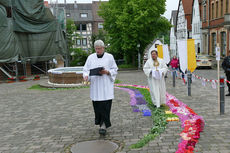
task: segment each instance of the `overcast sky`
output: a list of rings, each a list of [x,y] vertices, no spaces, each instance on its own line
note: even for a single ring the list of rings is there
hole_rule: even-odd
[[[173,10],[177,10],[178,6],[179,0],[166,0],[166,8],[167,10],[164,15],[166,18],[170,19],[171,15],[171,11]],[[93,1],[91,0],[76,0],[78,4],[79,3],[90,3]],[[50,1],[54,2],[59,1],[57,2],[62,3],[65,1],[63,0],[48,0],[50,3]],[[75,0],[66,0],[68,4],[69,3],[74,3]],[[109,1],[107,0],[101,0],[104,1]],[[98,0],[93,0],[96,1],[100,1]]]

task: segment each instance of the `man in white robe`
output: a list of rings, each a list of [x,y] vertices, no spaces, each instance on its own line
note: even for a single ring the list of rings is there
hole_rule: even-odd
[[[161,104],[165,104],[166,102],[166,90],[164,76],[166,75],[168,68],[164,60],[160,58],[158,58],[158,54],[157,51],[153,50],[151,53],[151,56],[146,62],[143,69],[148,79],[148,83],[153,104],[158,107],[160,107]]]
[[[96,125],[100,125],[99,133],[105,135],[106,133],[106,128],[110,127],[111,126],[110,117],[110,112],[112,104],[112,99],[114,99],[114,83],[117,73],[118,68],[115,62],[113,55],[112,55],[108,53],[104,52],[104,42],[100,40],[96,40],[94,44],[94,47],[96,51],[97,52],[92,54],[88,57],[83,69],[83,76],[85,81],[90,81],[90,97],[93,103],[94,110],[95,116],[95,123]],[[97,68],[103,68],[104,69],[99,71],[99,75],[92,75],[90,74],[90,70]]]

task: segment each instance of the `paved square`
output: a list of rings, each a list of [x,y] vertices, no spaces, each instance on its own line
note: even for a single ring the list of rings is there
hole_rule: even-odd
[[[64,152],[67,147],[74,143],[89,140],[95,140],[100,139],[98,132],[99,127],[94,125],[94,116],[92,104],[89,97],[89,88],[79,89],[63,90],[43,91],[26,89],[37,83],[47,81],[47,78],[43,78],[39,81],[31,81],[8,84],[0,84],[0,152],[7,153],[54,152],[52,153]],[[152,125],[152,121],[150,117],[143,117],[141,113],[133,113],[129,103],[129,94],[115,88],[115,98],[113,101],[111,116],[112,127],[108,131],[107,139],[117,140],[125,144],[120,153],[172,153],[176,151],[180,138],[179,134],[181,131],[180,122],[170,122],[167,126],[166,131],[141,149],[130,150],[129,146],[137,141],[150,131]],[[221,152],[219,153],[229,152],[230,148],[230,135],[229,131],[230,123],[230,116],[229,97],[225,97],[226,114],[222,116],[218,115],[217,96],[216,90],[211,88],[211,84],[204,88],[199,81],[194,81],[192,85],[192,97],[187,97],[187,88],[183,85],[181,80],[176,80],[176,88],[172,88],[172,79],[169,75],[167,79],[167,91],[192,108],[195,112],[204,117],[206,123],[204,132],[203,132],[195,150],[200,153],[211,152]],[[131,84],[147,85],[147,81],[145,76],[142,71],[131,71],[127,72],[119,72],[117,79],[121,80],[122,83]],[[201,70],[196,73],[213,80],[216,75],[215,70]]]

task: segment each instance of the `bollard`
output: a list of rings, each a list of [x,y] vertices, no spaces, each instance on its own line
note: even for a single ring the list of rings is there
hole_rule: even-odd
[[[224,115],[225,107],[225,82],[224,84],[225,77],[223,76],[221,76],[219,82],[220,80],[220,115]]]
[[[190,72],[191,71],[187,71],[188,73],[187,74],[187,78],[188,92],[188,96],[191,96],[191,81],[192,77],[190,76],[192,76]]]
[[[174,69],[173,74],[173,87],[175,87],[175,81],[176,75],[176,71]]]
[[[16,80],[18,83],[19,79],[18,76],[19,78],[18,73],[18,66],[16,61],[15,64],[15,70]]]
[[[27,77],[27,71],[26,66],[26,62],[24,62],[23,65],[24,72],[24,76]]]

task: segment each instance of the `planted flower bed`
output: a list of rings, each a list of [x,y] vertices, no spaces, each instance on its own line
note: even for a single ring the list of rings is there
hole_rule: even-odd
[[[12,77],[13,78],[8,78],[7,84],[8,83],[13,83],[17,80],[16,79]]]

